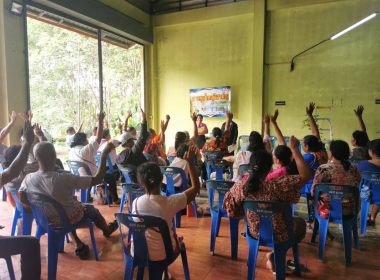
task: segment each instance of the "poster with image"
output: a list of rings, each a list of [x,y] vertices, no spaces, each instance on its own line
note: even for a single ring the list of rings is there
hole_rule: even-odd
[[[226,112],[231,110],[231,90],[229,86],[224,87],[216,87],[210,88],[190,89],[190,96],[191,114],[195,113],[203,115],[203,117],[226,117]]]

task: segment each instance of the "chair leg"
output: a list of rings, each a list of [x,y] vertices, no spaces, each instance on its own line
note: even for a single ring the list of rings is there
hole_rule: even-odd
[[[96,194],[96,186],[93,186],[93,194]]]
[[[35,237],[40,241],[40,238],[42,234],[41,230],[42,231],[40,226],[38,224],[37,226],[36,233]]]
[[[110,206],[110,200],[108,192],[108,186],[106,182],[105,185],[105,194],[108,204],[109,208]]]
[[[319,220],[319,242],[318,259],[319,261],[323,262],[324,251],[325,247],[326,240],[328,228],[328,220],[323,218]]]
[[[238,251],[238,243],[239,227],[239,223],[240,219],[235,219],[231,218],[229,219],[230,225],[230,231],[231,249],[231,259],[237,259]]]
[[[97,250],[93,228],[92,220],[88,220],[88,224],[91,238],[93,249],[96,261],[98,261],[98,255]]]
[[[286,272],[286,255],[287,251],[280,247],[276,246],[276,244],[275,243],[274,250],[275,269],[276,273],[276,280],[285,280]]]
[[[48,235],[48,280],[52,280],[56,279],[57,270],[58,256],[59,249],[61,241],[61,238],[58,236],[49,232]]]
[[[14,273],[13,265],[12,263],[11,256],[5,258],[7,264],[9,276],[10,278],[10,280],[14,280],[16,279]]]
[[[70,243],[69,236],[68,234],[64,235],[66,236],[66,242],[69,243]]]
[[[65,236],[62,236],[59,240],[59,253],[63,253],[64,251],[64,242]]]
[[[17,209],[17,207],[14,211],[14,217],[12,226],[11,235],[11,236],[15,236],[15,232],[17,224],[17,222],[19,218],[19,213]]]
[[[258,241],[254,241],[249,243],[249,249],[248,264],[247,262],[248,267],[248,271],[247,280],[253,280],[255,275],[255,271],[257,258],[259,246]]]
[[[343,240],[345,256],[345,265],[347,266],[351,265],[351,261],[352,245],[352,232],[351,234],[352,226],[351,221],[343,220],[342,219],[342,224]],[[355,221],[354,221],[355,223],[357,222]]]
[[[120,211],[122,214],[123,210],[123,209],[125,201],[125,192],[123,191],[122,193],[120,207]]]
[[[315,243],[316,236],[318,232],[319,228],[319,224],[318,219],[315,219],[314,223],[314,227],[311,240],[312,243]]]
[[[176,214],[176,228],[180,228],[181,226],[181,211],[178,211]]]
[[[357,226],[356,222],[355,222],[352,228],[353,233],[354,245],[355,249],[360,250],[359,243],[358,229]]]
[[[369,209],[370,203],[366,201],[362,200],[361,209],[360,226],[360,236],[365,237],[366,232],[367,220]]]
[[[138,266],[138,268],[136,280],[143,280],[144,272],[145,267],[143,266]],[[150,279],[150,274],[149,277]],[[161,277],[162,279],[162,276]]]
[[[292,216],[294,216],[295,208],[295,204],[292,204]]]
[[[189,270],[188,266],[186,250],[185,245],[184,243],[181,243],[181,257],[183,265],[184,272],[185,278],[185,280],[190,280]]]
[[[31,235],[32,227],[32,225],[34,218],[33,214],[29,214],[24,212],[22,216],[23,216],[22,225],[22,231],[24,236],[26,236]]]
[[[218,217],[216,227],[216,237],[220,236],[219,235],[219,233],[222,215],[220,214],[218,214]]]
[[[300,264],[299,257],[298,246],[297,241],[295,241],[293,247],[293,255],[295,266],[295,272],[297,276],[301,277]]]
[[[198,218],[197,209],[196,201],[194,198],[193,202],[194,214],[196,218]]]
[[[3,190],[2,201],[7,201],[6,189],[3,187]]]
[[[216,231],[218,218],[217,214],[213,214],[215,215],[212,215],[211,232],[210,245],[210,251],[211,255],[214,255],[214,251],[216,238]]]
[[[132,280],[133,278],[134,271],[133,262],[131,258],[124,255],[125,259],[125,269],[124,280]]]

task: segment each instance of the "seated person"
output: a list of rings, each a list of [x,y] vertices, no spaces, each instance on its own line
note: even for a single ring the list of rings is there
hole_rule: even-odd
[[[146,117],[145,113],[141,109],[141,132],[139,137],[136,143],[133,141],[137,138],[128,132],[121,135],[119,141],[122,147],[122,151],[117,155],[116,159],[116,163],[120,165],[125,167],[132,166],[137,167],[144,163],[148,162],[143,153],[148,137]],[[130,178],[133,183],[138,183],[137,178],[137,174],[134,172],[130,172],[129,175]]]
[[[160,146],[164,143],[165,143],[165,131],[166,129],[164,121],[162,119],[161,124],[161,128],[160,137],[158,142],[153,143],[153,138],[156,137],[155,131],[151,129],[149,129],[149,136],[146,142],[146,144],[143,153],[145,153],[149,154],[154,158],[155,162],[161,166],[166,166],[166,164],[165,160],[161,157],[159,157],[158,152]]]
[[[315,174],[311,192],[311,196],[314,196],[314,185],[320,183],[328,183],[348,185],[358,187],[361,180],[361,175],[357,168],[348,161],[350,153],[349,145],[345,141],[339,140],[331,141],[329,155],[330,163],[324,164],[319,166]],[[352,195],[347,195],[342,198],[342,208],[343,206],[342,214],[345,216],[351,216],[354,211],[354,199]],[[328,215],[329,211],[330,196],[324,193],[321,193],[318,200],[321,207],[318,207],[318,213],[321,215]],[[334,236],[328,231],[327,239],[333,240]],[[322,209],[324,213],[321,213]]]
[[[159,134],[157,135],[154,129],[148,129],[149,132],[151,136],[152,142],[153,144],[158,143],[161,141],[161,134]],[[167,165],[168,163],[167,157],[163,148],[163,144],[159,145],[158,144],[158,149],[159,155],[162,159],[166,161]],[[166,131],[170,120],[170,116],[168,115],[166,115],[166,121],[164,125],[164,131]]]
[[[271,154],[263,150],[259,150],[252,153],[250,160],[250,167],[252,172],[248,180],[237,182],[226,194],[223,203],[223,209],[227,211],[228,217],[235,218],[244,217],[243,200],[250,200],[277,201],[281,202],[298,203],[301,194],[300,189],[310,180],[311,176],[310,170],[298,149],[299,143],[298,139],[292,136],[289,141],[289,146],[292,152],[299,171],[299,175],[284,176],[271,179],[268,181],[265,180],[267,176],[272,168],[273,162]],[[285,220],[285,215],[283,213],[273,216],[273,225],[274,243],[280,243],[287,242],[289,238]],[[305,237],[306,231],[306,222],[300,217],[293,217],[293,227],[295,241],[300,242]],[[248,224],[249,234],[254,238],[258,239],[259,235],[259,218],[255,213],[248,211],[246,219]],[[267,268],[273,272],[275,268],[273,252],[267,254]]]
[[[380,172],[380,139],[375,139],[377,140],[372,140],[369,145],[369,154],[372,159],[367,161],[368,160],[363,160],[357,165],[357,169],[361,172]],[[380,210],[380,205],[373,204],[372,207],[372,211],[369,217],[368,216],[367,224],[370,225],[374,225],[375,223],[376,217],[377,215]],[[362,185],[362,191],[361,195],[362,199],[369,199],[368,195],[370,195],[368,193],[364,193],[365,186],[364,188]],[[370,182],[364,181],[364,186],[368,185],[369,183]]]
[[[369,140],[368,136],[366,132],[366,129],[362,116],[364,109],[364,107],[360,105],[354,112],[358,119],[360,128],[360,131],[356,130],[352,135],[351,139],[351,143],[354,147],[350,152],[350,159],[361,160],[367,160],[371,159],[368,153],[368,146]]]
[[[132,207],[132,214],[156,216],[166,220],[169,228],[174,253],[179,250],[182,237],[178,238],[173,228],[172,220],[176,213],[182,209],[188,204],[194,200],[200,188],[199,182],[195,168],[194,162],[195,154],[195,148],[191,147],[188,152],[185,153],[184,158],[187,162],[189,168],[191,179],[193,183],[193,187],[186,190],[185,192],[166,197],[161,195],[161,187],[163,176],[158,165],[154,163],[146,163],[141,165],[138,169],[138,175],[139,181],[142,186],[146,190],[146,194],[134,200]],[[161,234],[151,229],[147,229],[146,240],[148,245],[149,257],[151,261],[157,261],[164,260],[166,256],[164,245],[162,239]],[[131,253],[133,256],[133,241],[132,239],[131,249]],[[134,218],[134,221],[139,222],[139,218]],[[164,279],[168,279],[167,271]]]
[[[92,135],[91,137],[90,135],[89,142],[96,141],[97,135],[97,129],[99,129],[95,126],[94,128],[93,126]]]
[[[189,146],[185,144],[182,144],[179,148],[178,146],[177,155],[176,157],[170,165],[170,167],[177,167],[183,169],[185,173],[185,177],[188,178],[189,174],[189,170],[187,162],[184,158],[185,153],[189,151]],[[173,177],[174,185],[176,190],[180,190],[184,188],[183,187],[182,178],[180,174],[178,174]],[[167,181],[166,176],[163,176],[162,186],[161,187],[163,191],[166,191],[167,185]]]
[[[69,161],[77,161],[85,163],[88,166],[92,176],[93,176],[98,172],[97,161],[95,158],[95,154],[99,148],[100,143],[103,135],[103,122],[105,115],[103,111],[98,114],[98,128],[97,133],[96,140],[89,143],[86,134],[81,132],[76,133],[73,140],[71,144],[71,148],[69,154]],[[104,178],[108,185],[108,189],[110,194],[109,198],[113,204],[120,204],[120,200],[117,193],[117,180],[119,175],[115,173],[105,173]],[[103,204],[108,204],[105,200]],[[100,193],[101,197],[103,196],[103,193]]]
[[[118,228],[117,221],[107,224],[104,218],[100,213],[93,205],[80,203],[73,195],[73,189],[87,189],[94,185],[101,184],[103,180],[106,170],[106,159],[108,154],[115,147],[111,143],[107,145],[102,154],[100,164],[94,177],[88,176],[83,177],[68,173],[59,173],[54,171],[56,155],[55,148],[51,143],[45,142],[40,142],[34,148],[34,153],[39,165],[39,171],[26,175],[19,191],[22,204],[30,205],[25,192],[34,193],[38,193],[50,196],[61,204],[64,208],[71,223],[74,224],[82,223],[84,220],[91,219],[98,228],[103,231],[104,237],[108,237]],[[69,233],[74,241],[76,250],[74,255],[78,256],[85,253],[90,249],[78,237],[75,231]],[[59,227],[61,223],[60,219],[54,209],[48,209],[47,212],[49,223],[53,226]]]
[[[73,142],[74,137],[76,133],[76,131],[73,126],[72,128],[71,126],[67,128],[66,133],[67,133],[66,138],[66,145],[70,151],[72,140]],[[84,122],[83,120],[78,130],[78,133],[81,132],[83,123]]]

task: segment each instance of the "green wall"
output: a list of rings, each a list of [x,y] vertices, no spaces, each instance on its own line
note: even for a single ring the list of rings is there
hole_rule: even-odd
[[[375,98],[379,98],[380,81],[379,77],[380,71],[380,15],[372,20],[333,41],[326,42],[296,59],[294,72],[289,72],[290,64],[268,65],[265,69],[265,81],[264,108],[265,112],[271,112],[277,108],[280,110],[279,125],[285,135],[294,135],[301,137],[309,133],[307,129],[302,129],[302,120],[306,118],[305,107],[311,100],[320,106],[332,106],[332,116],[333,138],[349,141],[353,131],[359,128],[357,120],[353,110],[360,104],[365,107],[364,118],[370,139],[379,138],[378,117],[377,113],[380,109],[380,105],[375,105]],[[293,56],[353,24],[371,14],[380,10],[380,1],[368,0],[351,0],[345,1],[270,11],[267,14],[266,47],[265,64],[290,62]],[[275,106],[275,101],[286,101],[286,106]],[[329,138],[328,132],[324,132],[323,137]],[[325,115],[329,110],[325,110],[320,115]],[[327,127],[327,121],[320,125]]]
[[[167,113],[172,116],[171,122],[167,132],[167,146],[173,145],[175,133],[181,130],[192,130],[192,125],[190,119],[190,89],[197,88],[221,86],[231,86],[232,96],[232,109],[234,113],[234,121],[238,123],[240,132],[250,132],[251,123],[250,119],[252,98],[253,22],[252,3],[249,1],[207,8],[154,17],[154,49],[155,63],[153,77],[153,82],[155,83],[156,99],[153,110],[156,111],[154,124],[158,127],[158,118],[163,118]],[[210,130],[216,126],[220,127],[225,120],[224,118],[205,118],[204,122],[208,125]]]

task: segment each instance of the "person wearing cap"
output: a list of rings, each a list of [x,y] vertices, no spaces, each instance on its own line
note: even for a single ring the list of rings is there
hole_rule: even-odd
[[[149,136],[147,131],[147,127],[146,116],[143,110],[141,110],[141,115],[142,119],[141,126],[141,132],[139,137],[135,144],[134,140],[137,138],[131,133],[127,132],[122,134],[119,140],[122,147],[122,151],[117,155],[116,159],[116,163],[122,166],[132,166],[137,167],[144,163],[148,162],[143,153],[144,147],[145,149],[146,142]],[[137,174],[134,172],[130,172],[129,175],[132,182],[137,183]]]

